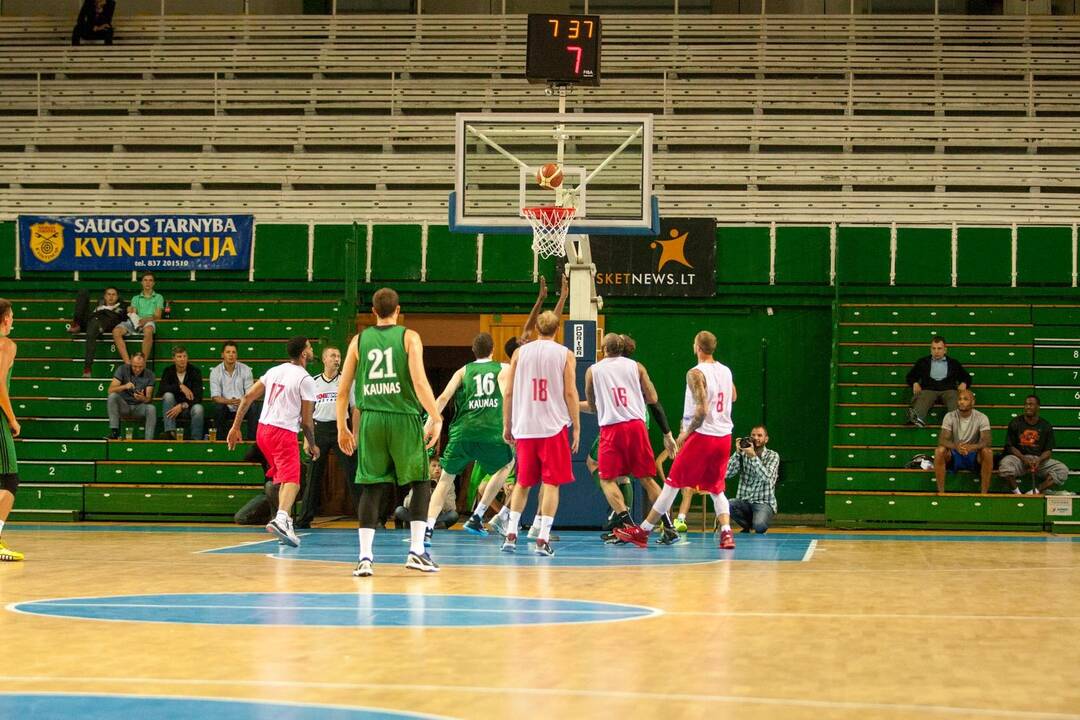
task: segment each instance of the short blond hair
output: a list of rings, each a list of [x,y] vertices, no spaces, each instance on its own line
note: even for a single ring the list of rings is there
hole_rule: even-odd
[[[536,324],[539,334],[543,336],[554,336],[558,329],[560,318],[552,311],[545,311],[538,316]]]
[[[712,355],[715,353],[717,342],[716,336],[709,331],[703,330],[698,333],[695,337],[695,345],[702,354]]]

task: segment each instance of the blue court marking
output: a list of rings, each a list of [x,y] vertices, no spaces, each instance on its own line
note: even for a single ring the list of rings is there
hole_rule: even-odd
[[[518,539],[517,553],[505,553],[500,550],[502,538],[498,536],[478,537],[462,531],[436,531],[430,553],[439,565],[456,566],[547,567],[596,567],[686,564],[736,560],[755,561],[802,561],[814,538],[806,535],[780,534],[738,538],[736,551],[721,551],[713,534],[692,534],[674,546],[661,546],[653,543],[647,548],[625,545],[607,545],[600,540],[598,531],[559,532],[560,541],[552,543],[557,555],[553,557],[538,556],[533,552],[534,542],[523,536]],[[270,555],[280,559],[356,563],[359,548],[356,531],[316,530],[305,531],[299,549],[281,545],[274,538],[204,551],[216,554],[249,554]],[[408,553],[408,530],[392,531],[377,531],[374,548],[376,565],[403,565]]]
[[[114,720],[121,717],[137,717],[141,720],[190,720],[195,717],[204,720],[266,720],[270,718],[288,718],[292,720],[400,720],[408,718],[437,718],[442,716],[365,708],[242,700],[208,699],[183,697],[59,693],[0,693],[0,718],[32,718],[36,720]]]
[[[332,627],[477,627],[590,623],[641,619],[661,614],[654,608],[616,603],[555,599],[488,596],[422,594],[290,593],[208,593],[105,596],[40,600],[10,604],[7,609],[20,613],[95,620],[219,625],[258,625]]]

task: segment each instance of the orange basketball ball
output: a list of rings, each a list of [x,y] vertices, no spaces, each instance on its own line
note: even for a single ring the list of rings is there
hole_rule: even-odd
[[[555,163],[547,163],[540,168],[537,172],[536,179],[540,187],[551,189],[555,189],[561,186],[563,179],[563,174],[561,166]]]

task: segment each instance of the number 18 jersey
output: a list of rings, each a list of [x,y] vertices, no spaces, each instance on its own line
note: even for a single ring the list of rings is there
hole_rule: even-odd
[[[354,384],[357,407],[364,411],[373,411],[398,414],[418,415],[421,408],[411,380],[404,340],[406,328],[398,325],[368,327],[361,333],[358,343],[358,372]]]
[[[498,381],[499,372],[504,368],[502,363],[490,360],[471,362],[465,366],[460,385],[455,394],[455,415],[450,432],[453,437],[460,437],[471,440],[497,440],[501,442],[503,401]]]
[[[564,395],[563,376],[568,351],[565,347],[550,340],[536,340],[520,347],[517,351],[517,364],[513,383],[512,434],[515,439],[549,438],[563,431],[571,422]]]

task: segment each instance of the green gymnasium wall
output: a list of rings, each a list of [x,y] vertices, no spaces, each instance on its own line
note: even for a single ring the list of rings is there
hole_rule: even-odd
[[[824,509],[825,474],[829,451],[830,361],[834,301],[892,302],[1076,302],[1079,296],[1074,286],[1076,233],[1073,227],[1017,227],[1014,288],[1013,228],[958,228],[956,232],[956,287],[952,287],[952,228],[895,228],[887,226],[756,226],[718,227],[716,260],[717,294],[714,298],[676,299],[606,298],[604,313],[608,330],[629,333],[639,340],[639,358],[649,366],[670,416],[681,413],[684,373],[691,364],[690,342],[697,330],[710,328],[720,339],[720,358],[732,367],[740,395],[735,409],[736,433],[744,434],[763,417],[769,424],[773,447],[783,456],[783,480],[777,494],[782,513],[821,513]],[[358,278],[361,299],[382,284],[393,284],[401,293],[403,307],[414,312],[478,313],[526,312],[534,299],[533,260],[527,237],[488,235],[482,241],[452,234],[441,226],[403,225],[376,225],[359,227]],[[352,225],[317,225],[311,232],[311,281],[308,277],[309,227],[302,224],[258,224],[253,284],[244,272],[200,272],[192,284],[187,273],[160,273],[159,285],[165,294],[180,284],[176,294],[337,297],[344,293],[346,240],[354,233]],[[71,290],[72,276],[31,272],[15,283],[15,224],[3,221],[0,225],[0,295],[54,295]],[[129,274],[83,273],[79,280],[133,287]],[[538,270],[554,281],[554,263],[542,261]]]

